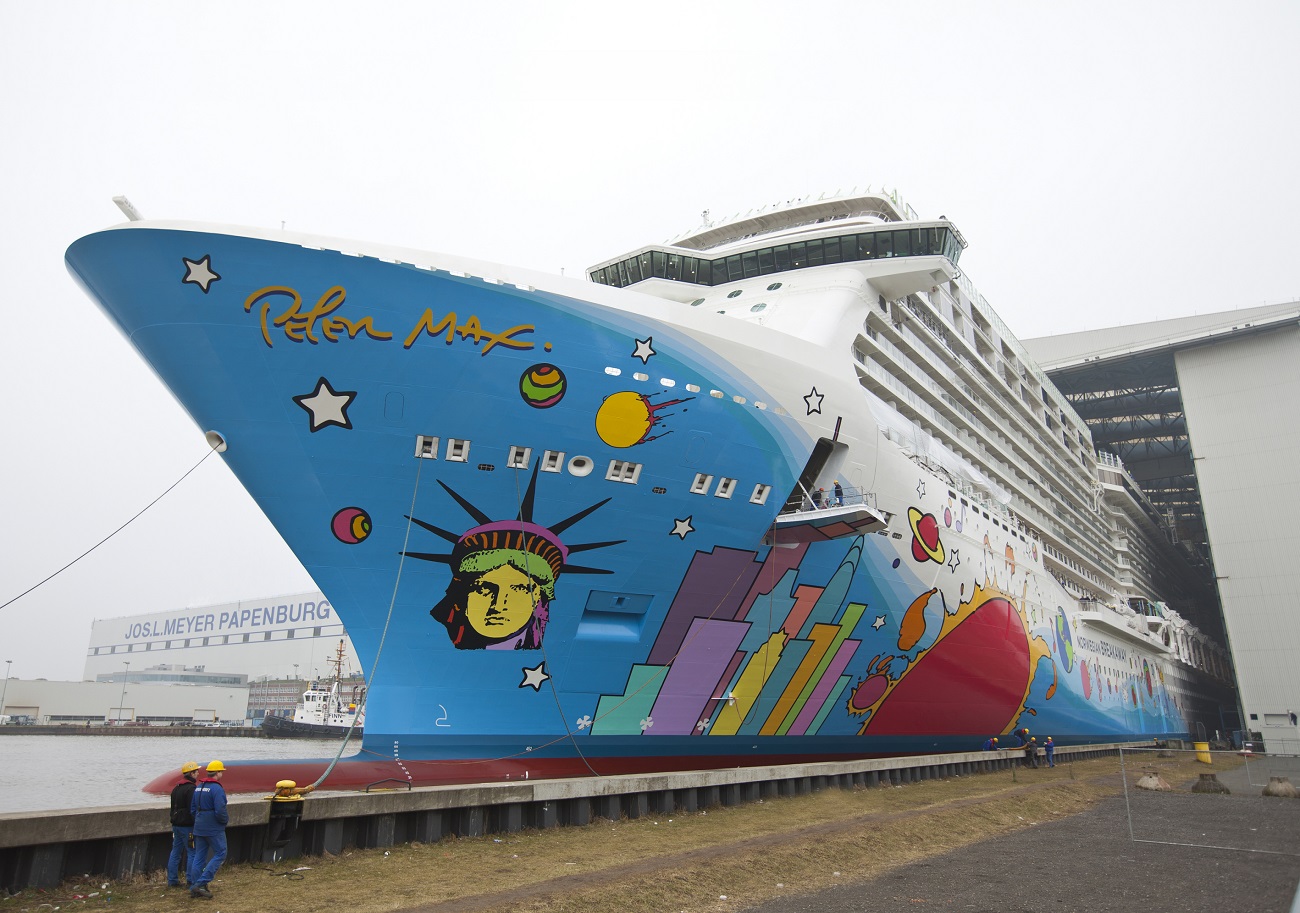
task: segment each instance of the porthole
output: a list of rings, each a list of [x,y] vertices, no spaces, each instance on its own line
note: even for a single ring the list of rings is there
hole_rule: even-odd
[[[766,303],[758,303],[750,307],[750,312],[759,312],[765,309],[767,305]]]
[[[697,307],[703,303],[705,299],[703,298],[698,298],[691,302],[689,306]]]
[[[569,460],[567,468],[570,474],[576,477],[585,477],[591,473],[594,465],[591,459],[585,456],[578,455],[573,457]]]
[[[775,282],[766,287],[768,291],[774,291],[782,287],[782,282]]]
[[[738,289],[734,290],[727,295],[728,298],[735,298],[741,295],[744,290]]]

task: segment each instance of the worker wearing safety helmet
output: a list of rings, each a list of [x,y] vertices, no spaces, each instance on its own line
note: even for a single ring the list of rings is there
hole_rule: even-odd
[[[181,768],[182,779],[173,787],[170,796],[170,822],[172,826],[173,838],[172,848],[167,865],[167,883],[169,887],[179,887],[180,864],[191,844],[194,819],[190,810],[192,796],[196,786],[196,777],[201,765],[193,761],[186,761]]]
[[[194,820],[195,849],[190,858],[187,874],[191,897],[211,899],[212,895],[208,886],[228,854],[225,830],[228,820],[226,793],[220,782],[226,768],[220,760],[213,760],[206,767],[207,775],[199,780],[191,801],[191,810]]]

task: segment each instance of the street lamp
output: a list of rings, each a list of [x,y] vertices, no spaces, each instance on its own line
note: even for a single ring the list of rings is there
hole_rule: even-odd
[[[6,660],[6,671],[3,688],[0,692],[0,714],[3,714],[5,705],[4,701],[7,694],[7,684],[10,676],[9,671],[13,660]]]
[[[119,712],[117,720],[119,724],[122,722],[122,714],[126,689],[127,679],[129,675],[129,661],[124,661],[125,670],[121,695],[119,701]]]

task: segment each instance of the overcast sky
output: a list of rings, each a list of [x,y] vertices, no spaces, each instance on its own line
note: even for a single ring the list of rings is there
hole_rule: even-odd
[[[0,383],[4,396],[0,604],[68,562],[144,507],[205,454],[202,434],[64,271],[62,254],[74,239],[122,220],[110,198],[125,193],[146,216],[278,227],[424,248],[573,275],[592,263],[697,226],[704,208],[716,219],[776,201],[869,185],[896,187],[922,217],[949,216],[969,240],[962,267],[1021,338],[1300,299],[1298,146],[1300,3],[667,2],[431,3],[41,3],[0,0],[0,167],[4,224],[0,258]],[[91,620],[314,589],[312,581],[216,457],[137,521],[70,570],[0,612],[0,658],[20,677],[81,678]]]

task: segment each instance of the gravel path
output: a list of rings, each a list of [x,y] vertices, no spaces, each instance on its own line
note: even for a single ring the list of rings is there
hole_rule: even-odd
[[[1055,910],[1088,913],[1224,913],[1228,911],[1290,911],[1300,877],[1300,801],[1262,798],[1254,791],[1225,797],[1136,791],[1129,793],[1135,840],[1130,840],[1125,798],[1110,799],[1080,815],[1040,825],[926,860],[866,883],[840,886],[811,895],[779,899],[751,909],[751,913],[887,913],[933,909],[981,913],[1050,913]]]

